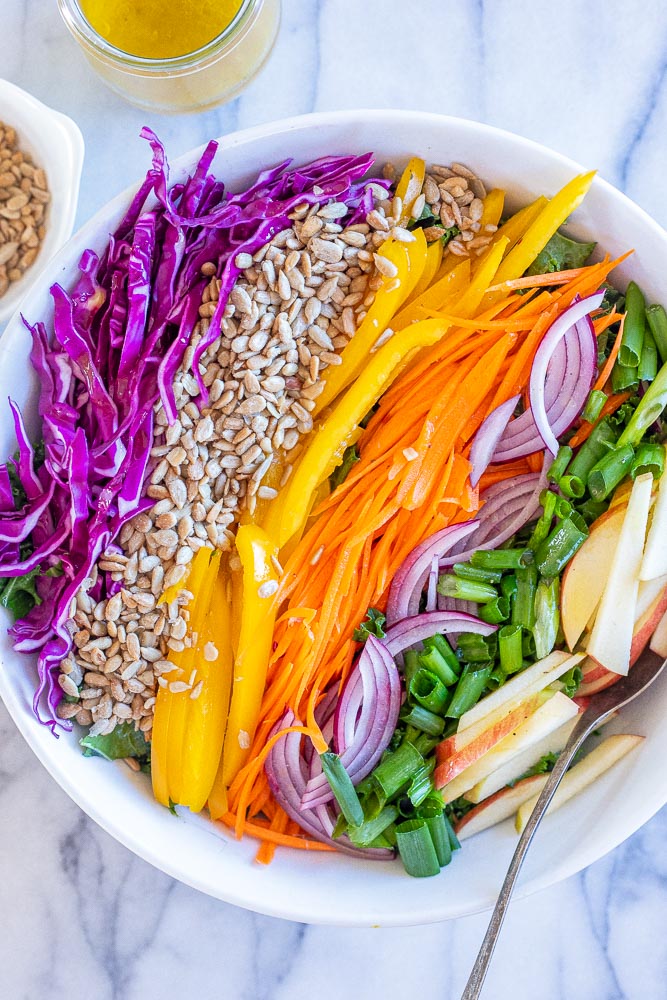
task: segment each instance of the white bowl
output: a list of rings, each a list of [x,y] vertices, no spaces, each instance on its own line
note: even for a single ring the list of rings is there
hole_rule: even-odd
[[[34,681],[29,661],[13,653],[6,635],[0,638],[0,693],[16,723],[35,753],[62,787],[100,825],[141,857],[178,879],[216,897],[257,911],[303,921],[344,925],[401,925],[453,918],[489,907],[494,901],[517,838],[509,822],[470,840],[436,879],[411,879],[398,863],[369,863],[334,854],[279,850],[270,867],[254,864],[255,840],[237,842],[203,816],[173,816],[152,799],[148,780],[120,765],[82,756],[73,735],[56,739],[34,720],[30,707]],[[218,168],[232,187],[248,181],[259,169],[291,155],[300,163],[326,153],[376,151],[380,164],[386,157],[400,163],[416,153],[434,162],[464,161],[495,185],[507,189],[515,205],[544,193],[553,193],[582,168],[577,164],[522,138],[479,124],[422,113],[380,111],[312,114],[223,137]],[[519,893],[524,895],[558,881],[592,863],[632,834],[667,801],[667,784],[662,777],[667,753],[667,677],[662,677],[648,696],[627,708],[609,729],[647,734],[644,744],[592,787],[545,822],[525,866]],[[616,280],[638,279],[650,300],[667,299],[664,277],[667,273],[667,235],[645,213],[605,182],[597,178],[570,229],[575,235],[595,237],[612,255],[634,246],[636,253],[617,273]],[[48,315],[48,286],[53,280],[70,281],[81,251],[88,246],[101,250],[129,198],[129,192],[113,201],[83,228],[47,269],[23,307],[30,320]],[[0,343],[0,399],[10,391],[34,415],[34,384],[17,389],[15,371],[28,372],[28,340],[17,316]],[[7,415],[0,430],[0,455],[9,454],[14,446]],[[196,150],[174,163],[172,179],[195,164]]]
[[[22,299],[33,285],[50,260],[61,248],[70,237],[74,226],[84,154],[84,142],[80,130],[70,118],[48,107],[12,83],[0,78],[0,120],[17,129],[20,147],[32,156],[37,166],[42,167],[46,172],[51,198],[46,218],[46,234],[35,262],[19,281],[11,284],[7,292],[0,300],[0,328],[18,308]]]

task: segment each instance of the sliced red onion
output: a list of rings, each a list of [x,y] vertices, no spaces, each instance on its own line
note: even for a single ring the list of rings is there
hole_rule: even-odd
[[[459,599],[450,597],[444,597],[438,593],[437,602],[437,610],[444,611],[453,612],[459,615],[474,615],[476,610],[476,606],[474,602]]]
[[[531,407],[509,423],[492,457],[495,462],[510,461],[546,447],[554,456],[559,448],[557,438],[569,428],[583,409],[597,370],[597,345],[593,327],[589,314],[601,305],[605,293],[599,292],[575,302],[556,319],[545,335],[536,353],[531,371],[529,389]]]
[[[498,443],[506,429],[512,415],[521,397],[519,394],[512,397],[492,411],[479,427],[472,444],[469,458],[471,465],[470,481],[472,486],[476,486],[490,462]]]
[[[360,701],[356,689],[346,702],[355,723],[354,728],[345,725],[345,717],[338,713],[334,726],[336,751],[351,780],[356,784],[372,771],[388,744],[397,724],[402,692],[399,673],[393,658],[385,643],[370,635],[355,667],[361,678],[363,696]],[[333,794],[318,759],[313,759],[311,773],[301,804],[303,809],[311,809],[333,799]]]
[[[437,586],[439,573],[439,556],[435,554],[432,558],[428,579],[426,605],[425,610],[428,612],[436,610],[438,606]]]
[[[478,524],[475,519],[460,524],[449,526],[433,534],[413,550],[400,566],[392,581],[389,593],[386,614],[387,622],[389,626],[402,619],[417,614],[422,590],[427,581],[433,558],[436,554],[441,559],[447,553],[453,550],[455,546],[474,531]]]
[[[438,632],[445,634],[465,632],[473,632],[486,636],[496,631],[498,626],[489,624],[472,615],[446,611],[435,611],[416,615],[402,620],[389,629],[383,642],[392,656],[397,656],[406,649]]]
[[[336,815],[330,806],[322,806],[315,810],[301,810],[301,799],[305,790],[309,770],[303,756],[304,737],[299,733],[289,733],[274,745],[265,762],[265,771],[273,796],[286,813],[308,834],[314,839],[328,844],[345,853],[371,860],[385,860],[393,857],[393,851],[374,848],[358,849],[344,836],[334,840],[331,836],[336,820]],[[292,712],[287,712],[275,727],[272,734],[283,728],[299,724]]]

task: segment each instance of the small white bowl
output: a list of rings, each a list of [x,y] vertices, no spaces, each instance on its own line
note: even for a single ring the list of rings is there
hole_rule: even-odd
[[[493,905],[517,841],[509,821],[470,839],[436,879],[406,877],[400,863],[364,861],[336,853],[279,850],[270,866],[255,864],[256,840],[237,841],[220,825],[182,810],[175,817],[152,798],[148,777],[131,772],[124,764],[83,757],[74,732],[56,738],[36,721],[31,709],[35,678],[30,659],[14,652],[6,630],[8,616],[0,608],[0,696],[26,740],[55,780],[96,822],[135,853],[172,876],[220,899],[271,915],[307,922],[347,925],[401,925],[431,922],[466,915]],[[265,125],[222,138],[215,168],[231,189],[245,185],[260,170],[291,156],[298,164],[326,154],[375,152],[379,163],[391,158],[399,165],[415,154],[437,163],[458,160],[469,164],[487,181],[506,190],[512,209],[543,193],[552,194],[582,169],[578,164],[521,137],[477,123],[420,112],[380,111],[327,112]],[[608,730],[646,735],[644,744],[545,822],[526,862],[517,895],[524,896],[581,870],[621,843],[667,802],[667,782],[663,779],[667,757],[667,676],[661,676],[648,695],[625,708]],[[667,234],[646,213],[598,177],[567,229],[577,238],[597,238],[601,248],[615,256],[633,246],[636,252],[615,271],[613,279],[623,287],[631,277],[639,282],[651,302],[667,299]],[[83,249],[103,250],[133,194],[129,190],[104,207],[50,264],[22,308],[32,322],[52,315],[48,288],[55,280],[71,287]],[[0,342],[0,401],[10,394],[24,410],[30,432],[38,433],[37,380],[29,364],[30,341],[17,315]],[[15,449],[14,431],[7,409],[0,409],[0,461]],[[194,150],[172,163],[171,182],[176,183],[195,165],[201,150]]]
[[[84,153],[84,141],[78,126],[67,116],[48,107],[29,94],[10,82],[0,79],[0,121],[17,129],[19,147],[32,155],[36,165],[45,169],[51,198],[46,217],[46,234],[35,262],[19,281],[12,283],[4,296],[0,300],[0,329],[18,307],[23,298],[50,260],[71,236],[75,219]]]

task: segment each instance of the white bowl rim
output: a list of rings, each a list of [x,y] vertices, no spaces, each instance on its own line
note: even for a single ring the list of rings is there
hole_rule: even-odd
[[[35,731],[5,673],[0,669],[0,695],[19,730],[45,768],[71,798],[105,831],[144,860],[183,883],[222,900],[264,914],[307,923],[348,926],[392,926],[429,923],[473,914],[491,908],[493,899],[477,905],[459,907],[453,912],[434,901],[434,905],[416,913],[379,916],[371,904],[355,913],[331,916],[323,912],[321,907],[309,910],[289,899],[282,899],[279,904],[261,892],[252,894],[235,889],[219,891],[202,877],[195,876],[174,857],[156,845],[147,844],[138,834],[125,828],[117,817],[95,807],[59,763],[57,754],[43,752],[34,736]],[[353,109],[293,116],[231,133],[218,139],[220,151],[272,136],[288,135],[291,130],[339,124],[359,124],[382,121],[395,125],[404,122],[447,125],[505,139],[548,158],[572,174],[583,172],[585,168],[575,161],[537,142],[500,128],[458,117],[420,111],[381,109]],[[522,883],[515,892],[516,898],[523,898],[572,876],[609,853],[651,819],[667,801],[666,785],[661,795],[657,788],[655,797],[643,800],[642,806],[621,829],[609,830],[603,838],[581,845],[576,857],[567,854],[559,864]],[[623,200],[663,242],[667,243],[667,232],[644,210],[623,193],[597,175],[592,186]],[[83,236],[129,200],[138,187],[135,183],[112,199],[82,226],[76,236]],[[57,274],[68,253],[67,243],[39,276],[40,285]],[[206,143],[171,160],[172,172],[194,161]],[[0,365],[7,341],[0,339]],[[9,326],[21,321],[17,311]]]

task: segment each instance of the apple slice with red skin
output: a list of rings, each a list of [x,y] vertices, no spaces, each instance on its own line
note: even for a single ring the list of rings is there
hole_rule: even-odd
[[[610,736],[588,753],[584,758],[571,768],[563,778],[547,810],[548,815],[562,806],[571,798],[578,794],[632,750],[641,744],[645,738],[641,736],[624,734]],[[518,810],[515,824],[518,834],[523,831],[537,800],[538,792],[523,803]]]
[[[459,820],[454,826],[455,833],[460,840],[464,840],[509,818],[515,814],[522,804],[541,792],[549,775],[541,774],[525,778],[518,782],[512,787],[505,787],[484,800]]]

